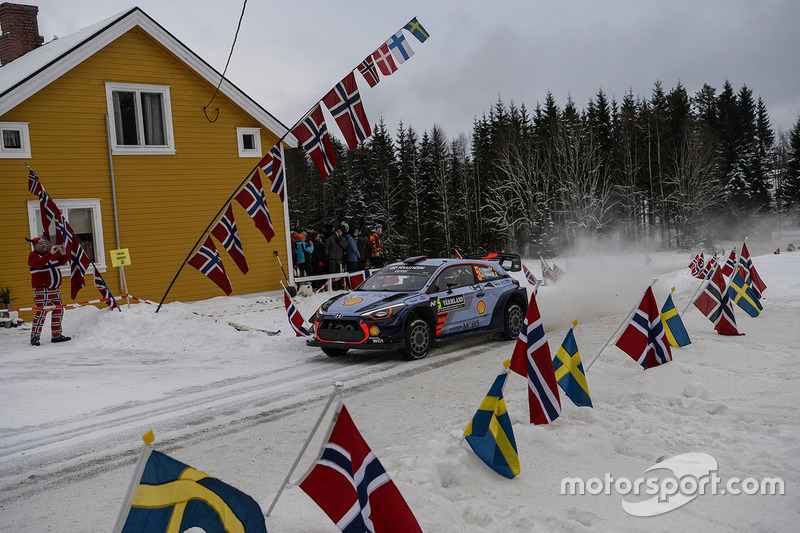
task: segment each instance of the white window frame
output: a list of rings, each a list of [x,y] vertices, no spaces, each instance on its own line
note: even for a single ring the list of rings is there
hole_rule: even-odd
[[[171,109],[170,86],[134,84],[106,82],[107,113],[109,117],[112,155],[174,155],[175,151]],[[139,95],[142,92],[162,94],[164,129],[167,143],[163,145],[145,145],[142,137],[139,145],[121,145],[117,143],[116,134],[116,126],[114,116],[113,91],[133,92],[137,95],[135,99],[136,105],[137,131],[143,135],[144,128]]]
[[[0,122],[0,158],[31,158],[31,150],[29,132],[29,122]],[[2,136],[2,130],[14,130],[20,132],[21,148],[7,148],[3,145]]]
[[[240,158],[253,157],[262,158],[261,143],[260,128],[246,127],[237,127],[237,140],[239,155]],[[250,149],[246,149],[244,146],[244,135],[253,135],[254,139],[254,148]]]
[[[94,241],[94,262],[99,272],[104,273],[107,269],[105,256],[100,199],[75,199],[55,200],[56,205],[66,216],[69,221],[69,209],[91,209]],[[40,219],[39,208],[41,203],[37,200],[27,201],[30,239],[38,235],[37,223]],[[70,275],[70,264],[60,266],[63,275]],[[50,233],[54,238],[55,232],[55,222],[51,222]],[[91,264],[87,272],[94,273]]]

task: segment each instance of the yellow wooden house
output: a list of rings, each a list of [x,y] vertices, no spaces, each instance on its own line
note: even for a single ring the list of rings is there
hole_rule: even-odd
[[[30,307],[33,300],[26,258],[32,247],[24,240],[41,233],[37,198],[28,192],[26,161],[37,173],[43,186],[62,210],[115,295],[122,293],[120,271],[111,264],[110,251],[128,248],[131,264],[123,269],[130,295],[159,302],[172,279],[214,216],[268,150],[282,137],[285,147],[297,146],[287,127],[222,76],[138,7],[68,35],[49,42],[0,67],[0,258],[0,287],[9,286],[15,299],[11,307]],[[224,249],[216,243],[236,295],[280,289],[285,274],[291,277],[287,209],[261,174],[276,235],[269,244],[235,199],[233,209],[250,272],[243,276]],[[216,285],[197,270],[186,265],[165,301],[190,301],[225,295]],[[90,268],[78,302],[98,298]],[[67,269],[61,295],[70,303]],[[203,110],[220,86],[208,111]]]

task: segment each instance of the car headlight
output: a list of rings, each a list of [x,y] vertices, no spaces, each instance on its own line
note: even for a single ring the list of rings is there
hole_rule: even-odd
[[[400,309],[406,305],[405,303],[400,303],[389,306],[380,308],[376,310],[369,311],[360,315],[361,317],[368,318],[375,320],[382,320],[387,319],[397,313]]]

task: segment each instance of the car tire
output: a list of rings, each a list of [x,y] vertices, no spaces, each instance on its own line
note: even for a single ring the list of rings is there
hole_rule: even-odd
[[[525,318],[521,308],[518,304],[511,302],[507,306],[504,312],[504,326],[503,337],[507,340],[517,339],[523,326],[524,318]]]
[[[405,345],[400,351],[401,356],[407,360],[416,360],[424,358],[430,349],[433,341],[431,327],[424,319],[416,317],[410,320],[405,329],[404,338],[405,336]]]
[[[322,347],[322,352],[331,357],[340,357],[345,355],[349,350],[348,348],[338,348]]]

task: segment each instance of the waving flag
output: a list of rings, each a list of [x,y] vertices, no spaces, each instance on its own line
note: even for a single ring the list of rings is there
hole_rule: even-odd
[[[74,300],[81,288],[85,286],[85,275],[92,262],[63,213],[57,207],[50,197],[46,197],[46,202],[48,206],[48,212],[52,212],[55,223],[56,231],[56,244],[63,245],[65,253],[70,257],[71,296]],[[44,197],[46,194],[42,188]]]
[[[341,405],[334,425],[315,465],[299,483],[300,488],[310,496],[331,519],[342,532],[411,533],[422,531],[408,505],[382,465],[359,432],[345,407]]]
[[[232,289],[231,284],[216,248],[210,237],[206,237],[205,242],[188,261],[188,264],[197,269],[220,287],[227,295],[231,295]]]
[[[276,143],[257,165],[259,166],[271,182],[271,191],[279,196],[283,203],[285,200],[285,173],[282,161],[280,145]]]
[[[539,282],[528,268],[523,264],[522,266],[523,266],[524,275],[529,284],[530,284],[538,288]]]
[[[664,329],[653,292],[652,287],[648,287],[633,318],[616,343],[617,346],[646,369],[670,362],[672,358],[670,347],[665,335]]]
[[[255,225],[262,233],[269,243],[273,237],[275,233],[266,201],[265,195],[260,177],[257,170],[254,170],[250,178],[246,184],[234,197],[248,213],[254,221]]]
[[[727,291],[724,278],[718,269],[707,284],[704,290],[693,303],[715,326],[717,333],[721,335],[740,335],[737,329],[731,299]]]
[[[308,329],[304,326],[305,320],[299,312],[285,287],[284,288],[284,294],[285,306],[289,321],[292,328],[296,333],[296,337],[303,337],[310,336],[311,334]]]
[[[233,215],[231,203],[229,204],[225,212],[211,231],[211,233],[227,251],[238,267],[243,274],[248,274],[248,267],[239,236],[237,227]]]
[[[371,88],[379,84],[380,78],[372,54],[370,54],[358,67],[359,71],[367,82]]]
[[[157,451],[152,451],[147,461],[122,533],[184,531],[194,527],[209,532],[267,533],[263,511],[252,497],[225,483]]]
[[[337,163],[335,155],[328,132],[321,107],[317,104],[311,113],[297,126],[291,132],[298,140],[314,162],[322,175],[323,181],[326,181],[328,177]]]
[[[691,262],[688,266],[690,269],[690,273],[693,277],[697,277],[698,273],[702,270],[700,266],[699,265],[699,254],[698,255],[697,253]]]
[[[409,43],[401,30],[391,37],[385,43],[393,54],[397,64],[401,64],[414,55],[414,51],[411,48]]]
[[[778,248],[772,253],[775,255],[779,255],[780,253],[780,248]]]
[[[761,298],[763,292],[767,287],[756,270],[746,245],[744,242],[740,256],[739,266],[744,269],[743,280],[748,284],[759,299]]]
[[[354,73],[352,71],[323,97],[323,101],[336,121],[348,145],[352,149],[371,135],[371,128],[365,113],[356,82]]]
[[[547,341],[537,304],[535,293],[530,300],[526,317],[516,343],[511,360],[510,369],[515,372],[528,378],[528,397],[531,423],[538,424],[545,424],[554,420],[560,415],[561,406],[557,382]]]
[[[352,272],[348,274],[349,286],[352,288],[356,288],[368,278],[375,272],[380,269],[365,269],[361,271],[356,272]]]
[[[741,271],[737,271],[736,275],[731,280],[727,292],[731,299],[751,317],[758,317],[763,308],[758,297],[752,289],[744,280],[741,275]]]
[[[543,258],[540,257],[542,274],[543,280],[543,285],[552,284],[556,283],[559,279],[556,273]]]
[[[461,259],[463,258],[462,256],[457,249],[454,249],[455,254],[455,258],[457,259]]]
[[[707,261],[705,267],[700,275],[700,279],[710,279],[713,275],[718,266],[717,261],[717,257],[715,253],[711,259]]]
[[[593,407],[586,378],[577,344],[574,337],[573,328],[570,328],[561,346],[553,359],[556,380],[564,392],[576,406],[584,406]]]
[[[104,303],[112,309],[117,309],[119,308],[116,300],[102,277],[99,272],[95,269],[94,278],[94,282],[95,286],[100,293],[103,300],[108,300]]]
[[[389,49],[388,44],[384,43],[372,54],[372,58],[384,76],[388,76],[397,70],[397,68],[393,56]]]
[[[661,310],[661,319],[664,329],[665,334],[670,345],[674,347],[682,347],[692,343],[675,306],[670,293]]]
[[[520,473],[520,463],[516,444],[511,423],[503,396],[503,390],[508,374],[507,370],[498,375],[475,415],[469,423],[464,433],[465,439],[476,454],[491,468],[507,478],[512,478]]]
[[[726,277],[730,277],[734,271],[736,267],[737,259],[737,254],[735,246],[731,251],[725,263],[722,268],[722,274]]]
[[[403,27],[418,39],[420,43],[424,43],[428,39],[429,35],[422,25],[418,21],[416,17],[414,17]]]

